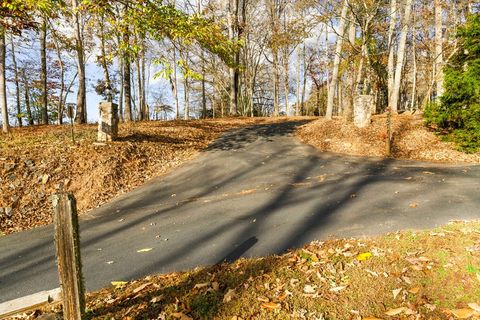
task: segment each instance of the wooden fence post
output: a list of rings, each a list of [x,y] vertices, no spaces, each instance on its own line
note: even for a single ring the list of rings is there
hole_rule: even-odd
[[[63,307],[64,319],[73,320],[81,320],[84,315],[85,309],[85,301],[81,262],[78,221],[75,197],[70,193],[60,193],[53,195],[54,222],[55,228],[55,242],[60,283],[63,299]]]

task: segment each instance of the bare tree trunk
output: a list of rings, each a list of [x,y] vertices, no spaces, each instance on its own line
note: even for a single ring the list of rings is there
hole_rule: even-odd
[[[25,69],[22,68],[21,71],[22,80],[24,89],[24,96],[26,109],[27,117],[27,121],[29,125],[34,125],[34,121],[31,110],[30,101],[30,90],[27,78],[25,73]]]
[[[397,9],[397,0],[390,0],[390,20],[388,38],[388,47],[389,51],[387,72],[388,70],[388,99],[390,100],[393,88],[394,80],[395,69],[394,48],[394,41],[395,37],[394,36],[396,23]],[[391,103],[389,100],[389,106]]]
[[[306,45],[304,42],[303,46],[302,55],[303,75],[302,73],[303,78],[302,89],[301,98],[300,111],[300,115],[303,115],[304,110],[304,106],[306,93],[307,72],[306,55]]]
[[[141,122],[145,119],[144,108],[142,98],[143,85],[142,81],[141,70],[140,61],[140,57],[135,58],[136,71],[137,77],[136,75],[138,86],[137,84],[137,89],[138,109],[138,118]]]
[[[41,49],[41,73],[40,75],[42,87],[42,95],[41,120],[41,124],[48,124],[48,98],[47,75],[47,66],[46,49],[47,27],[47,19],[43,16],[42,20],[40,40]]]
[[[274,97],[274,115],[275,117],[279,116],[279,84],[280,80],[279,78],[278,57],[278,51],[275,47],[275,49],[272,49],[273,59],[273,85],[274,93],[273,91]]]
[[[231,90],[230,91],[230,115],[236,115],[238,112],[238,104],[239,82],[239,73],[238,69],[239,57],[239,47],[234,54],[234,66],[229,68]],[[238,41],[238,24],[239,4],[238,0],[228,0],[229,7],[228,12],[229,28],[228,30],[229,34],[229,38],[232,42],[237,43]]]
[[[118,99],[120,120],[124,121],[124,95],[124,60],[121,56],[118,60],[119,64],[120,82],[119,98]]]
[[[443,71],[443,20],[442,22],[443,17],[443,13],[442,4],[441,0],[435,0],[435,51],[436,79],[436,98],[437,98],[443,95],[443,78],[444,80]]]
[[[78,4],[77,0],[72,0],[73,4],[75,28],[75,49],[77,53],[78,86],[77,99],[75,122],[79,124],[87,123],[86,96],[86,76],[85,72],[84,49],[80,14],[77,11]]]
[[[415,36],[416,30],[415,23],[414,21],[412,28],[412,51],[413,69],[412,73],[413,78],[412,89],[411,101],[410,110],[414,110],[416,105],[416,96],[417,76],[417,67],[416,46],[416,34]]]
[[[14,72],[14,77],[16,96],[16,104],[17,118],[19,127],[23,127],[22,118],[20,93],[19,78],[18,66],[17,66],[15,50],[14,39],[12,35],[11,38],[11,44],[12,60]]]
[[[356,83],[354,68],[350,66],[350,71],[348,76],[350,88],[349,96],[347,105],[343,112],[344,120],[348,122],[353,120],[354,99]],[[349,25],[349,41],[351,46],[355,46],[356,34],[356,27],[353,15],[352,13]],[[354,58],[350,57],[350,61],[354,63]],[[328,97],[328,90],[327,95]]]
[[[131,86],[131,70],[129,53],[124,51],[123,56],[123,75],[124,97],[124,121],[129,122],[133,121],[132,114]],[[126,46],[129,42],[128,28],[123,35],[123,41]]]
[[[301,93],[301,46],[299,45],[297,49],[297,60],[296,67],[297,71],[296,78],[296,101],[295,112],[295,116],[299,116],[300,114]]]
[[[184,120],[188,120],[190,119],[189,112],[190,114],[189,101],[189,80],[187,76],[184,76],[184,99],[185,105],[184,116]]]
[[[100,34],[101,60],[101,64],[103,71],[104,75],[105,87],[107,91],[107,101],[110,102],[113,100],[111,82],[108,67],[107,59],[106,55],[105,42],[104,21],[104,17],[102,15],[100,23]]]
[[[5,33],[5,29],[0,25],[0,107],[2,114],[2,131],[7,134],[10,130],[8,116],[7,103],[6,80],[6,52]]]
[[[57,124],[61,125],[63,122],[64,97],[65,89],[65,67],[64,63],[62,59],[61,49],[55,34],[54,34],[52,38],[53,38],[53,42],[55,47],[55,50],[57,55],[57,59],[60,69],[60,89],[58,102],[57,107]]]
[[[174,46],[173,51],[173,61],[172,65],[173,71],[173,79],[171,79],[172,89],[173,95],[175,102],[175,119],[179,120],[179,104],[177,84],[178,84],[177,75],[176,55],[176,49]]]
[[[327,102],[326,115],[326,119],[332,119],[333,111],[333,107],[335,94],[335,90],[337,86],[339,75],[339,68],[341,57],[344,33],[345,33],[345,23],[348,7],[348,2],[349,1],[345,0],[342,7],[341,15],[339,25],[338,36],[337,36],[335,53],[334,62],[332,73],[332,77],[328,93]]]
[[[141,74],[142,90],[141,95],[142,109],[144,114],[143,118],[147,121],[150,120],[149,117],[149,113],[147,101],[147,92],[146,71],[146,66],[145,49],[146,51],[145,44],[145,40],[143,37],[142,41],[141,62]]]
[[[403,65],[404,65],[405,54],[406,40],[408,32],[409,25],[412,5],[412,0],[406,0],[404,15],[402,23],[402,26],[398,48],[398,53],[394,81],[391,99],[390,112],[398,112],[398,105],[399,99]]]
[[[286,114],[288,117],[290,109],[289,100],[289,49],[287,46],[283,51],[283,60],[284,80],[284,88],[285,102]]]

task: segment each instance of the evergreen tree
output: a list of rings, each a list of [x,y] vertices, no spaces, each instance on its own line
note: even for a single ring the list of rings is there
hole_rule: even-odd
[[[445,82],[444,81],[445,90],[438,105],[433,104],[428,107],[425,112],[427,122],[437,125],[440,129],[446,129],[450,132],[450,137],[458,143],[461,149],[470,152],[475,152],[480,150],[480,14],[472,14],[468,19],[467,23],[458,31],[458,50],[445,66],[444,70]]]

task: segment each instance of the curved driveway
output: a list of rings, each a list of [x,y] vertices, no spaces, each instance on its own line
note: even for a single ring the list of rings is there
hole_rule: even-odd
[[[371,235],[409,228],[427,228],[447,223],[450,219],[480,219],[480,166],[454,166],[385,159],[370,159],[323,153],[296,140],[292,135],[297,123],[291,123],[261,125],[235,130],[224,135],[194,160],[165,176],[153,179],[145,185],[84,216],[81,225],[82,256],[87,290],[93,290],[107,285],[114,280],[129,280],[149,274],[174,271],[238,258],[278,253],[314,240],[336,236],[345,237]],[[0,302],[58,286],[57,274],[55,268],[52,226],[48,226],[0,238]],[[147,252],[136,252],[146,248],[152,248]]]

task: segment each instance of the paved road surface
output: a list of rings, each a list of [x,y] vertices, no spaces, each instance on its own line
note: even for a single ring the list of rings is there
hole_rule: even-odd
[[[87,290],[93,290],[109,284],[113,280],[127,280],[153,273],[169,272],[238,258],[278,253],[314,240],[337,236],[346,237],[379,234],[404,228],[427,228],[447,223],[451,219],[480,219],[480,166],[451,166],[379,159],[367,159],[322,153],[292,137],[292,132],[299,123],[252,126],[227,133],[197,158],[166,176],[154,179],[145,185],[90,213],[81,223],[82,255]],[[0,238],[0,302],[58,286],[51,225],[33,230]],[[136,253],[142,248],[153,248],[150,252]],[[415,209],[408,206],[414,202],[418,204]]]

